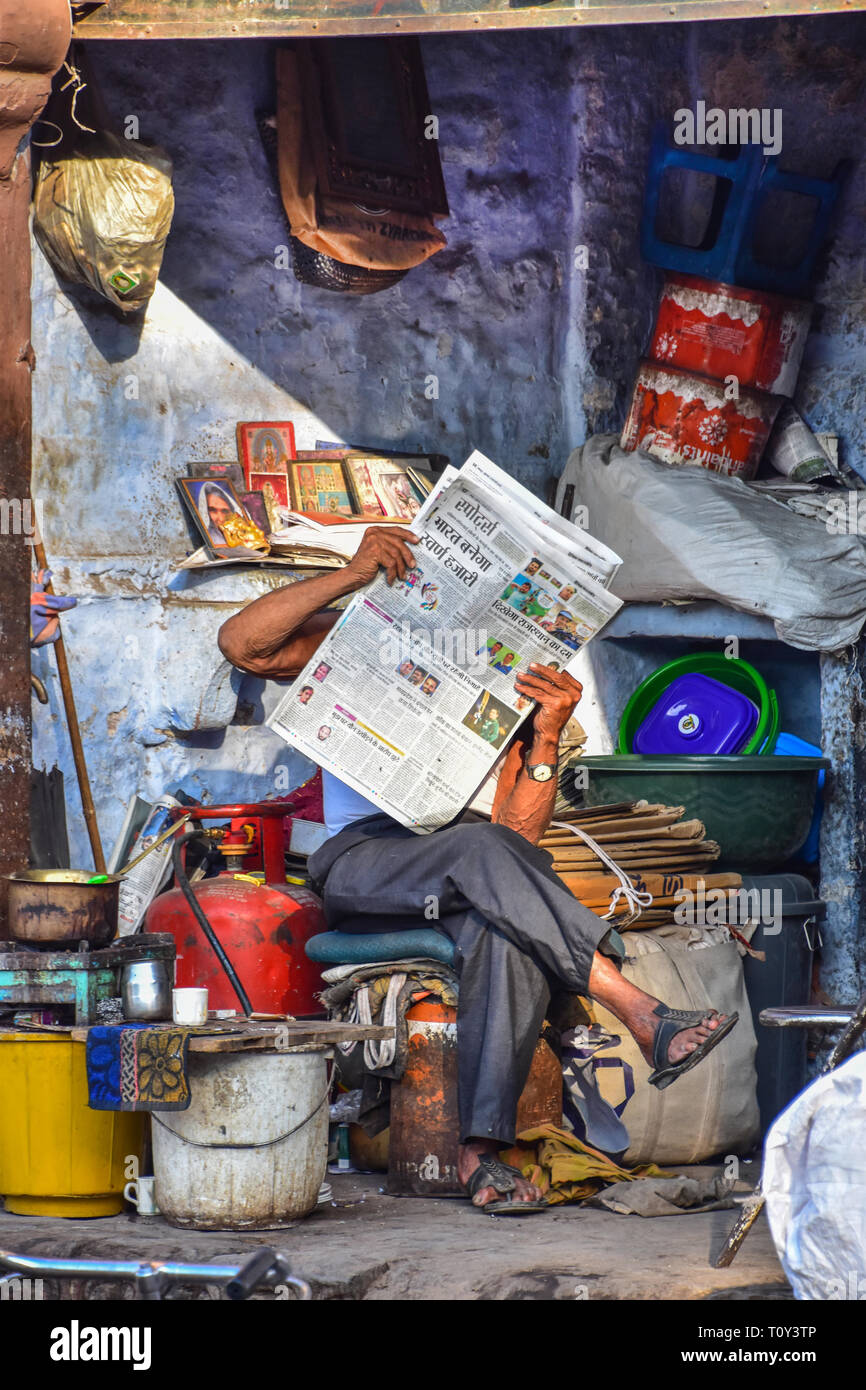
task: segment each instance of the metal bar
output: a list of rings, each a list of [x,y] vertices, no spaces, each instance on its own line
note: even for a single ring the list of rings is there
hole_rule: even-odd
[[[657,0],[635,3],[597,3],[461,10],[424,14],[401,12],[399,0],[391,4],[390,15],[373,14],[373,0],[352,12],[349,4],[339,4],[339,12],[329,16],[324,5],[294,3],[291,10],[276,7],[273,0],[247,0],[242,9],[223,0],[200,4],[193,10],[186,4],[177,6],[174,15],[171,0],[114,0],[110,10],[100,9],[74,25],[77,39],[171,39],[274,38],[352,35],[422,34],[449,31],[472,31],[608,25],[780,17],[849,12],[866,7],[863,0],[739,0],[681,0],[672,4]]]
[[[853,1007],[830,1008],[781,1006],[762,1010],[759,1016],[759,1021],[764,1027],[781,1028],[832,1028],[845,1027],[850,1021],[854,1012]]]
[[[156,1271],[172,1280],[194,1283],[225,1283],[238,1275],[241,1265],[181,1264],[139,1261],[92,1261],[80,1259],[42,1259],[0,1250],[0,1266],[18,1274],[62,1278],[78,1277],[100,1279],[116,1278],[134,1280],[149,1272]]]
[[[100,1280],[124,1279],[132,1281],[144,1299],[160,1299],[170,1283],[182,1283],[225,1286],[238,1284],[234,1297],[246,1299],[260,1283],[271,1287],[281,1284],[292,1285],[301,1301],[310,1301],[313,1295],[310,1285],[300,1277],[292,1275],[290,1264],[286,1257],[272,1250],[267,1250],[270,1259],[267,1271],[256,1271],[254,1267],[263,1263],[258,1253],[239,1265],[190,1264],[153,1261],[94,1261],[78,1259],[44,1259],[0,1250],[0,1269],[6,1269],[14,1276],[35,1276],[43,1278],[78,1278]]]

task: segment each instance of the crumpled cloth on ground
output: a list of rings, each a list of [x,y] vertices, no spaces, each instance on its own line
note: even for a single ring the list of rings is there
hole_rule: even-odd
[[[336,966],[322,973],[328,987],[318,995],[333,1017],[343,1022],[387,1024],[395,1029],[393,1040],[364,1043],[364,1074],[358,1122],[370,1138],[382,1132],[389,1123],[390,1081],[400,1079],[405,1071],[408,1053],[408,1029],[406,1013],[413,1003],[413,996],[425,992],[436,995],[444,1005],[456,1006],[459,986],[456,972],[438,962],[421,957],[395,962],[375,962],[362,965]],[[357,1044],[353,1042],[338,1045],[338,1050],[347,1056]]]
[[[187,1109],[192,1101],[187,1075],[189,1029],[171,1025],[155,1026],[143,1023],[125,1023],[121,1025],[93,1026],[88,1031],[86,1046],[86,1065],[90,1108],[98,1110],[148,1111]]]
[[[499,1155],[504,1161],[520,1169],[525,1177],[539,1187],[551,1206],[567,1202],[582,1202],[619,1213],[646,1216],[673,1215],[732,1207],[735,1203],[731,1195],[733,1184],[721,1175],[691,1176],[673,1174],[652,1163],[627,1169],[564,1129],[548,1124],[520,1133],[516,1146]]]
[[[732,1194],[733,1183],[722,1175],[700,1177],[678,1176],[663,1178],[644,1177],[629,1181],[615,1183],[587,1200],[586,1205],[603,1208],[621,1214],[636,1214],[644,1217],[681,1215],[685,1212],[707,1212],[737,1206]]]
[[[520,1132],[516,1145],[499,1155],[501,1159],[519,1169],[528,1180],[539,1187],[551,1205],[588,1199],[610,1184],[628,1183],[641,1178],[667,1178],[672,1175],[653,1164],[642,1165],[633,1169],[623,1168],[606,1155],[582,1142],[576,1135],[551,1124]]]

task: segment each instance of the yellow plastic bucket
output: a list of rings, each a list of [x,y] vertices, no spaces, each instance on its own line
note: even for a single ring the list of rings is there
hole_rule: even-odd
[[[113,1215],[122,1211],[126,1159],[141,1156],[145,1116],[139,1113],[90,1110],[89,1106],[84,1045],[65,1034],[0,1033],[0,1192],[10,1213],[86,1218]]]

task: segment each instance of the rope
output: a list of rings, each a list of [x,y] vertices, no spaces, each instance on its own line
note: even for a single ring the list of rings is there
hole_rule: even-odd
[[[58,90],[65,91],[67,87],[74,84],[71,99],[70,114],[73,121],[78,128],[87,133],[96,133],[93,128],[88,127],[78,120],[76,112],[76,104],[78,95],[87,85],[76,68],[66,60],[62,65],[69,75],[68,79]]]
[[[41,125],[52,126],[58,133],[57,139],[50,141],[36,141],[31,134],[31,144],[38,148],[50,148],[60,144],[64,137],[64,133],[61,127],[56,123],[45,118],[39,118],[34,124],[34,132],[37,125]]]
[[[395,973],[391,977],[380,1020],[383,1025],[392,1027],[395,1033],[391,1038],[379,1041],[367,1040],[364,1045],[364,1060],[368,1070],[373,1071],[391,1066],[395,1057],[397,1045],[396,1023],[398,999],[407,978],[406,973]],[[359,992],[364,998],[367,1014],[369,1015],[369,998],[368,987]],[[369,1017],[365,1021],[371,1023],[373,1018]]]
[[[391,1039],[365,1041],[363,1050],[364,1062],[369,1072],[392,1066],[396,1054],[397,1042],[396,1026],[399,995],[407,979],[407,974],[396,972],[391,977],[385,1001],[381,1012],[380,1023],[394,1028],[394,1035]],[[372,1014],[369,995],[369,986],[363,986],[355,991],[344,1022],[365,1025],[372,1025]],[[357,1045],[356,1040],[338,1044],[339,1051],[347,1057]]]
[[[292,1136],[305,1126],[316,1116],[328,1099],[331,1087],[331,1080],[329,1079],[322,1097],[312,1112],[290,1130],[266,1141],[237,1143],[225,1142],[205,1142],[192,1140],[180,1134],[163,1120],[157,1112],[151,1112],[153,1119],[186,1145],[207,1149],[258,1149],[272,1146]]]
[[[619,885],[611,893],[609,910],[604,915],[603,920],[611,920],[614,916],[621,898],[625,898],[628,908],[627,919],[621,924],[624,926],[639,918],[644,908],[652,906],[653,896],[648,892],[640,892],[625,873],[598,843],[586,832],[574,824],[553,820],[551,825],[571,832],[578,836],[619,880]]]

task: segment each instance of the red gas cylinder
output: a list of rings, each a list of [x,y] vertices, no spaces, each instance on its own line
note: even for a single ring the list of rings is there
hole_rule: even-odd
[[[306,957],[305,944],[309,938],[328,929],[319,897],[303,887],[285,882],[283,819],[292,812],[289,804],[264,804],[179,808],[177,815],[189,813],[193,821],[215,820],[231,822],[219,845],[230,867],[215,877],[192,884],[193,892],[247,994],[254,1011],[308,1017],[322,1014],[322,1006],[316,995],[322,986],[320,967]],[[156,897],[146,914],[144,931],[171,933],[176,943],[176,986],[207,988],[209,1009],[240,1009],[238,997],[178,886]]]

